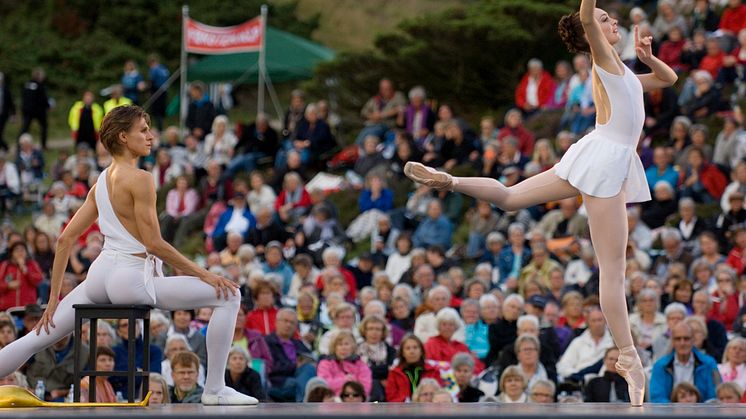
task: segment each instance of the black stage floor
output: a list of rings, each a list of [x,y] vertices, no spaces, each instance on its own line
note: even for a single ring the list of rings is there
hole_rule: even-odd
[[[328,404],[266,404],[253,407],[204,407],[200,405],[172,405],[141,408],[30,408],[0,409],[0,418],[92,418],[198,418],[208,419],[215,418],[228,419],[265,418],[269,419],[314,417],[379,419],[393,417],[483,418],[490,417],[532,419],[574,419],[578,418],[629,419],[633,417],[672,417],[685,419],[724,418],[746,417],[746,404],[734,405],[701,404],[693,405],[646,404],[643,408],[634,408],[624,404],[585,404],[523,405],[477,404]]]

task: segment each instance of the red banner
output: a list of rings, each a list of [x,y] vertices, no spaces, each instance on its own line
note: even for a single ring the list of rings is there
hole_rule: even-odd
[[[191,19],[187,18],[185,26],[186,30],[186,40],[185,44],[187,52],[203,54],[220,54],[257,51],[261,49],[262,45],[263,31],[261,19],[259,16],[242,24],[229,27],[216,27],[205,25]]]

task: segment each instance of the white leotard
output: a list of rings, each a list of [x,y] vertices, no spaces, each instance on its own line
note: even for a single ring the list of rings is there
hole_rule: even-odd
[[[595,64],[594,67],[609,98],[611,116],[605,124],[596,124],[596,129],[571,146],[554,168],[557,175],[588,195],[605,198],[617,195],[624,184],[626,202],[643,202],[651,199],[644,170],[636,149],[645,120],[642,85],[636,75],[624,65],[624,75],[613,75]]]

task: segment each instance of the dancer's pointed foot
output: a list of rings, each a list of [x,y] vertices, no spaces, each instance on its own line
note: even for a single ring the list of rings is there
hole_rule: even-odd
[[[404,172],[406,176],[415,181],[423,184],[429,187],[439,190],[452,190],[453,186],[453,178],[449,173],[441,172],[416,162],[407,162],[404,168]]]
[[[628,390],[630,398],[630,402],[632,406],[642,406],[644,398],[646,379],[641,361],[635,347],[631,346],[620,350],[619,358],[615,365],[617,372],[628,382]]]
[[[224,387],[223,389],[214,394],[203,393],[201,400],[203,405],[256,405],[259,403],[257,399],[253,397],[240,393],[232,388],[228,387]]]

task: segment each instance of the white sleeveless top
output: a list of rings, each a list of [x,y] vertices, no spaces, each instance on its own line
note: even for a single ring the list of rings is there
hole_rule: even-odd
[[[626,202],[643,202],[651,199],[644,168],[636,151],[644,123],[645,117],[642,85],[636,75],[624,65],[624,75],[614,75],[594,65],[601,82],[606,91],[609,100],[611,116],[605,124],[596,123],[596,128],[570,147],[560,161],[554,167],[555,173],[582,192],[592,196],[604,198],[616,196],[624,185]]]
[[[152,280],[156,276],[163,278],[162,261],[153,255],[147,253],[146,247],[129,233],[123,225],[116,214],[111,203],[108,191],[107,178],[108,168],[102,171],[97,181],[95,197],[99,217],[98,222],[100,230],[104,237],[103,251],[121,257],[127,257],[144,262],[144,280],[146,291],[155,304],[156,298],[154,286]],[[133,255],[145,253],[148,255],[144,259]]]

